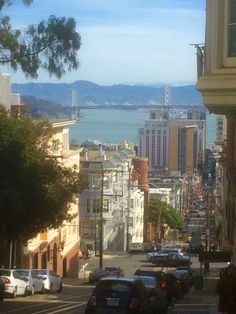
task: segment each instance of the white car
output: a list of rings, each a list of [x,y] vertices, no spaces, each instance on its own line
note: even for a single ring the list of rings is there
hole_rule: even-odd
[[[45,269],[37,269],[36,271],[39,278],[42,279],[44,287],[44,290],[51,292],[61,292],[62,290],[63,285],[61,276],[57,275],[53,270]]]
[[[26,283],[27,288],[27,292],[31,294],[32,295],[34,295],[34,293],[42,293],[44,289],[44,287],[43,280],[39,278],[37,273],[35,270],[23,269],[15,269]]]
[[[5,294],[11,295],[14,298],[19,295],[21,295],[25,296],[27,293],[27,287],[25,281],[21,278],[19,274],[16,270],[4,269],[0,269],[0,276],[4,279],[5,283]]]

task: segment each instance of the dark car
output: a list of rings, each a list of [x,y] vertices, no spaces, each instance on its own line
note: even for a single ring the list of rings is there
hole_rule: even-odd
[[[106,314],[110,313],[123,314],[136,314],[147,313],[146,307],[148,306],[148,297],[146,289],[144,284],[141,280],[134,277],[125,277],[115,278],[109,277],[111,278],[102,278],[97,284],[89,299],[85,310],[85,314]]]
[[[168,283],[169,296],[170,300],[177,299],[181,299],[184,295],[182,284],[182,282],[176,278],[173,274],[174,273],[167,273]]]
[[[193,244],[189,245],[188,250],[187,248],[187,253],[192,254],[198,254],[203,251],[204,248],[202,244],[196,243],[198,244]]]
[[[143,282],[147,291],[148,297],[149,299],[147,309],[150,313],[161,313],[163,314],[167,312],[168,308],[168,301],[167,301],[165,292],[161,289],[157,280],[155,277],[147,276],[140,276],[136,275],[133,277],[135,277]]]
[[[97,282],[102,278],[110,276],[115,276],[119,277],[124,275],[123,270],[118,266],[107,266],[107,267],[95,270],[95,271],[89,273],[89,283],[95,283]]]
[[[157,284],[157,286],[161,289],[162,293],[162,294],[169,304],[171,302],[172,296],[172,292],[170,289],[170,287],[168,281],[169,280],[166,273],[161,271],[149,270],[145,270],[139,269],[135,271],[134,275],[143,276],[148,276],[156,278]]]
[[[173,276],[177,279],[180,284],[181,289],[183,294],[186,294],[189,290],[192,284],[192,278],[190,274],[187,270],[174,270],[176,271],[172,272]]]
[[[5,283],[4,279],[0,277],[0,302],[2,302],[4,298],[5,290]]]

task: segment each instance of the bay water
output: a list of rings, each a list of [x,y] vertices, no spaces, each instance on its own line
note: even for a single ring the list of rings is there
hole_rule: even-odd
[[[80,144],[86,139],[90,139],[97,140],[103,143],[112,144],[116,144],[123,140],[126,140],[135,144],[138,144],[138,129],[144,127],[145,121],[149,119],[150,112],[148,112],[129,110],[95,109],[85,109],[80,111],[81,117],[79,121],[74,125],[70,127],[70,142],[74,142]],[[213,144],[215,140],[216,130],[216,115],[212,114],[207,114],[206,123],[206,144]]]

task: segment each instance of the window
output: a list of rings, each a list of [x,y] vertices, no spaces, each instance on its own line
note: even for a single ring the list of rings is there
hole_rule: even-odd
[[[232,67],[236,66],[236,0],[227,0],[226,2],[225,0],[225,4],[224,21],[225,19],[224,28],[224,65],[228,67]]]
[[[83,235],[89,235],[89,223],[85,222],[83,224]]]
[[[105,212],[109,212],[109,199],[104,199],[103,202],[103,211]]]
[[[100,189],[101,187],[101,177],[98,175],[92,175],[91,178],[91,188],[96,189]]]
[[[100,199],[93,199],[93,213],[98,213],[100,210]]]
[[[228,57],[235,57],[236,55],[236,2],[235,0],[231,0],[229,1],[228,14],[227,30],[228,36]]]
[[[87,200],[87,212],[90,213],[91,203],[90,201],[92,200],[88,199]]]

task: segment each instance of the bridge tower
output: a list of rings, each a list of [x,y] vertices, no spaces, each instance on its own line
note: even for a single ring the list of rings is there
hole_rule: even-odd
[[[166,85],[165,88],[165,106],[168,111],[171,104],[171,87],[168,85]]]
[[[78,94],[76,90],[77,89],[72,89],[71,94],[71,119],[73,119],[78,120],[79,116],[80,112],[79,114],[78,101]]]

